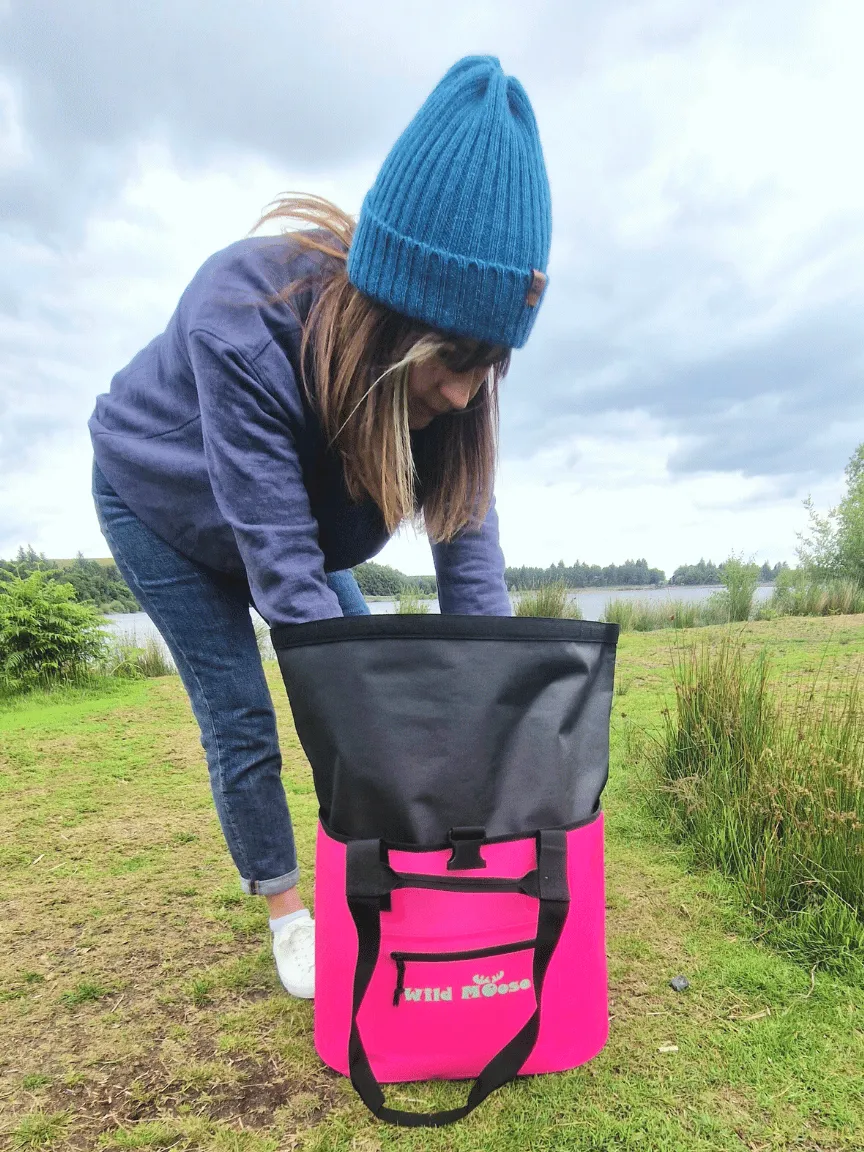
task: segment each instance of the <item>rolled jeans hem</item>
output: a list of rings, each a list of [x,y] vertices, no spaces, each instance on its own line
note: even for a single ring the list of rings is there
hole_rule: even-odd
[[[279,877],[263,880],[251,880],[241,877],[241,885],[245,894],[267,896],[276,895],[294,888],[298,883],[300,871],[298,866],[291,871]]]

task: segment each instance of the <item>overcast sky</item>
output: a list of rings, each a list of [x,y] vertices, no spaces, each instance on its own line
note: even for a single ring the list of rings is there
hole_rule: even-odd
[[[845,462],[864,435],[864,159],[862,153],[864,6],[859,0],[621,0],[373,2],[265,0],[0,0],[0,557],[27,543],[54,556],[108,554],[90,504],[87,417],[115,371],[162,328],[186,283],[207,255],[247,233],[264,204],[285,189],[320,192],[354,213],[391,144],[448,66],[465,53],[494,53],[523,82],[536,109],[554,198],[550,285],[529,344],[516,354],[502,396],[502,459],[498,488],[504,549],[509,563],[614,562],[641,555],[670,573],[679,563],[730,554],[792,560],[808,492],[822,508],[837,502]],[[402,535],[380,557],[414,573],[432,570],[426,543]]]

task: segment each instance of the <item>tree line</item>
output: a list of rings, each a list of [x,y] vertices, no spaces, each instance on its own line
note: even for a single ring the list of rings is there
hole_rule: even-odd
[[[696,564],[678,566],[669,580],[669,585],[688,586],[719,585],[723,583],[723,575],[726,565],[724,562],[718,565],[713,562],[702,559]],[[788,569],[788,564],[781,562],[772,566],[766,561],[759,569],[758,582],[765,584],[775,582],[780,572]]]
[[[570,589],[614,587],[657,587],[667,584],[664,570],[651,567],[644,558],[603,566],[578,562],[568,565],[561,561],[546,567],[532,566],[506,567],[505,581],[510,592],[526,592],[554,586],[562,586]],[[408,591],[418,592],[422,595],[436,596],[437,588],[434,576],[408,576],[390,566],[368,561],[353,570],[361,590],[365,596],[397,597]],[[726,563],[701,560],[696,564],[678,566],[668,583],[675,585],[722,585]],[[773,583],[780,572],[789,568],[785,562],[772,565],[766,562],[757,570],[760,583]]]
[[[63,564],[51,559],[29,547],[20,547],[14,560],[0,560],[0,580],[7,574],[26,578],[35,571],[43,571],[47,579],[58,583],[71,585],[79,602],[93,604],[101,611],[115,613],[134,612],[140,610],[137,601],[116,566],[86,559],[79,553],[71,563]]]
[[[48,579],[73,585],[77,601],[92,604],[104,612],[120,613],[140,611],[139,605],[114,564],[85,559],[80,553],[69,563],[53,560],[29,547],[21,547],[13,560],[0,560],[0,580],[4,572],[25,577],[34,571],[43,571]],[[509,567],[505,569],[505,582],[510,592],[526,592],[554,585],[576,588],[627,586],[642,587],[660,586],[667,582],[663,570],[650,567],[644,558],[603,566],[577,562],[569,566],[562,561],[545,567],[533,566]],[[436,597],[438,583],[433,575],[408,576],[392,566],[369,561],[353,569],[363,596],[396,598],[407,593],[416,593],[423,597]],[[668,583],[676,585],[721,585],[724,565],[702,560],[696,564],[679,566]],[[760,577],[761,582],[773,582],[786,564],[766,565],[762,565]]]
[[[424,596],[435,597],[437,593],[437,583],[434,576],[408,576],[391,566],[369,561],[354,568],[353,573],[364,596],[397,597],[406,592],[417,592]]]
[[[568,566],[563,560],[544,568],[531,566],[509,567],[505,569],[505,580],[509,589],[518,592],[532,590],[555,584],[562,584],[568,588],[610,587],[618,585],[635,586],[656,586],[665,583],[665,574],[662,570],[650,567],[644,559],[627,560],[622,564],[611,564],[603,566],[578,561]]]

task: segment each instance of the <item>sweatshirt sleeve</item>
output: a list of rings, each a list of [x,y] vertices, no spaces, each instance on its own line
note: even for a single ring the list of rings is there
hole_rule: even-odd
[[[442,613],[468,615],[511,616],[512,608],[504,578],[504,558],[499,542],[498,518],[494,500],[484,521],[478,530],[461,532],[452,542],[433,544],[432,549],[437,578],[439,606]]]
[[[296,447],[296,437],[302,434],[305,418],[292,367],[286,356],[278,366],[281,386],[277,391],[256,365],[230,344],[208,331],[198,328],[189,333],[189,354],[199,396],[204,450],[213,491],[218,505],[232,529],[247,572],[255,607],[271,626],[342,616],[338,600],[327,584],[323,558]]]

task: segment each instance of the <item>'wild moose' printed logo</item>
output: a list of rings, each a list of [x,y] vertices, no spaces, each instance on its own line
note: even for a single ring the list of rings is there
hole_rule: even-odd
[[[529,990],[532,982],[526,978],[516,981],[505,981],[503,970],[491,976],[474,975],[472,984],[461,986],[461,1000],[479,999],[483,997],[490,999],[497,996]],[[404,988],[404,999],[408,1002],[421,1002],[428,1003],[453,1002],[453,987],[433,988]]]

